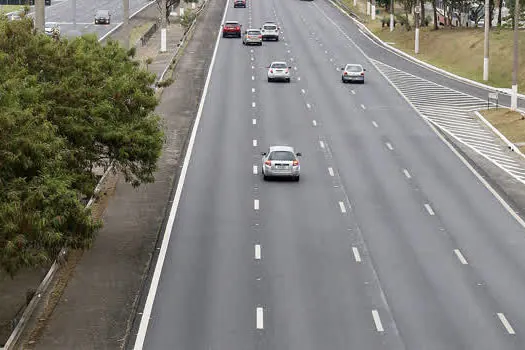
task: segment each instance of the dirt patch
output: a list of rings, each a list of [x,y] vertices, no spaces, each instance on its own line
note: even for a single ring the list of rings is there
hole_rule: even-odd
[[[511,142],[518,145],[521,152],[525,152],[525,116],[517,112],[510,111],[509,109],[503,108],[499,108],[497,109],[485,110],[480,112],[483,116]]]

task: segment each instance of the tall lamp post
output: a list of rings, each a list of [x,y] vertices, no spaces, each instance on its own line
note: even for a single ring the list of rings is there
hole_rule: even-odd
[[[390,31],[392,32],[394,29],[394,0],[390,0]]]
[[[415,23],[416,27],[415,32],[415,53],[418,54],[419,52],[419,28],[419,15],[421,11],[421,9],[420,5],[416,5],[414,10],[415,14]]]
[[[160,51],[162,52],[166,52],[167,50],[167,21],[166,16],[167,18],[166,7],[167,7],[166,0],[162,0],[161,3],[161,47]]]
[[[489,77],[489,39],[490,17],[490,0],[485,0],[485,18],[484,47],[484,51],[483,74],[483,81],[487,81]]]
[[[519,16],[520,11],[519,6],[519,0],[515,0],[514,26],[514,57],[512,77],[512,83],[511,106],[511,110],[516,112],[517,108],[517,102],[518,84],[517,80],[518,76],[518,38]]]
[[[374,20],[375,20],[376,16],[376,0],[372,0],[372,2],[371,7],[372,5],[371,14],[371,19]]]

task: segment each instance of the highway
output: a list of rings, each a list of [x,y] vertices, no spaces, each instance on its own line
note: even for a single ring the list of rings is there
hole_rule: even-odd
[[[239,39],[219,39],[194,139],[190,140],[188,164],[184,166],[167,230],[134,349],[251,350],[296,350],[345,349],[390,350],[525,349],[525,232],[522,221],[515,217],[447,142],[441,138],[385,78],[378,62],[476,96],[485,92],[425,70],[377,46],[360,32],[354,23],[324,0],[248,0],[248,9],[234,9],[230,0],[223,20],[238,20],[246,27],[259,27],[266,21],[278,21],[282,31],[280,42],[264,42],[262,47],[244,47]],[[263,181],[260,172],[260,154],[273,144],[288,144],[301,153],[301,182]],[[292,83],[267,83],[265,67],[275,60],[286,60],[293,68]],[[361,63],[367,68],[365,85],[342,84],[339,68],[348,63]]]
[[[45,19],[46,23],[59,23],[62,33],[67,36],[72,36],[80,34],[94,33],[100,38],[114,28],[123,21],[123,0],[75,0],[76,4],[76,9],[74,11],[73,0],[52,0],[52,4],[45,7]],[[109,10],[111,14],[111,23],[108,25],[94,25],[94,16],[96,11],[102,9]],[[135,12],[152,1],[145,0],[129,0],[130,6],[130,16]],[[75,26],[75,16],[76,18],[76,29]]]

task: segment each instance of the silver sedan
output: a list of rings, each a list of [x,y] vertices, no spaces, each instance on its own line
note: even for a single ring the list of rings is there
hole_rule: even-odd
[[[297,157],[301,156],[301,153],[295,153],[293,147],[285,146],[271,146],[268,152],[262,153],[262,172],[264,180],[266,180],[270,177],[282,177],[291,178],[298,182],[300,178],[300,165]]]

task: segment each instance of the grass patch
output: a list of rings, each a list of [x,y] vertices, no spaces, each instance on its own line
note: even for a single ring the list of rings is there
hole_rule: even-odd
[[[145,23],[139,26],[132,28],[130,34],[130,41],[133,45],[150,29],[154,22],[153,21],[151,22]]]
[[[19,10],[23,10],[24,8],[24,6],[18,5],[0,5],[0,14],[5,14]]]
[[[497,109],[493,109],[481,111],[479,112],[513,144],[525,143],[525,117],[517,112],[513,112],[505,108],[499,108]],[[523,146],[519,146],[520,152],[525,153],[525,145]]]

